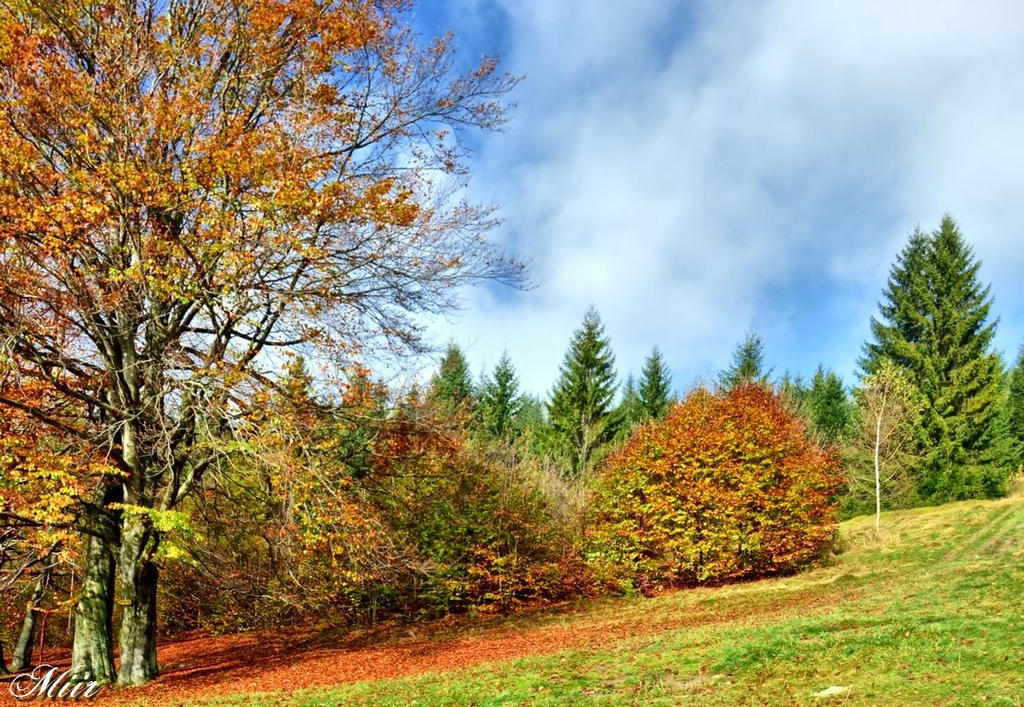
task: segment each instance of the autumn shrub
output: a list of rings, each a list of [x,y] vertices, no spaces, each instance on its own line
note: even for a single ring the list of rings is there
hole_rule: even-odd
[[[460,429],[447,427],[428,412],[413,424],[395,425],[377,441],[380,462],[366,482],[373,491],[376,507],[397,535],[416,547],[426,571],[414,597],[415,613],[431,615],[474,608],[486,611],[508,611],[525,603],[555,600],[581,590],[583,571],[577,532],[578,518],[563,494],[557,494],[550,477],[515,447],[501,442],[469,439]],[[388,444],[387,436],[396,434],[400,439]]]
[[[627,444],[607,461],[595,480],[587,518],[585,553],[596,580],[606,587],[647,592],[669,586],[728,581],[792,571],[819,556],[831,543],[836,532],[837,492],[843,484],[835,454],[812,441],[804,423],[787,410],[774,394],[757,385],[744,385],[722,394],[699,389],[673,408],[665,419],[638,427]]]
[[[325,621],[337,625],[367,624],[392,617],[415,619],[466,611],[507,612],[525,604],[549,602],[584,591],[585,570],[580,549],[579,494],[510,444],[475,439],[426,402],[412,401],[383,418],[372,418],[373,432],[364,429],[367,422],[305,421],[300,444],[295,437],[294,422],[277,420],[261,431],[258,454],[240,454],[239,463],[212,476],[218,482],[188,506],[197,532],[186,544],[188,553],[165,564],[164,615],[177,617],[167,632],[196,628],[237,631]],[[273,450],[275,434],[280,436],[281,451]]]

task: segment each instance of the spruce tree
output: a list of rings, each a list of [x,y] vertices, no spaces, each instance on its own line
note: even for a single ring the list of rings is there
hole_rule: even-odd
[[[734,352],[731,365],[719,375],[719,384],[722,389],[729,390],[740,385],[752,383],[762,385],[767,385],[771,371],[764,371],[764,346],[763,339],[756,333],[750,332]]]
[[[596,310],[592,306],[586,313],[581,328],[574,333],[548,404],[549,419],[555,444],[567,457],[570,474],[578,476],[590,468],[599,456],[601,449],[614,435],[614,426],[610,418],[611,406],[616,390],[614,358],[600,318]]]
[[[451,413],[465,411],[473,405],[473,384],[467,359],[459,347],[455,343],[450,343],[440,363],[439,370],[432,378],[430,396],[432,400],[444,410]]]
[[[832,371],[827,371],[820,365],[814,375],[807,397],[811,426],[816,435],[828,443],[835,444],[850,432],[853,413],[852,405],[847,395],[841,379]]]
[[[928,315],[930,291],[926,273],[931,243],[930,237],[919,229],[915,229],[892,267],[880,307],[881,320],[871,317],[870,326],[874,340],[866,344],[860,362],[864,376],[876,373],[884,360],[888,360],[910,374],[924,369],[924,345],[930,326]],[[917,375],[910,375],[911,382],[917,384]]]
[[[523,407],[524,401],[519,392],[519,383],[511,360],[505,351],[499,360],[491,376],[485,377],[480,389],[478,407],[479,418],[484,431],[487,435],[497,439],[507,439],[514,435],[517,418]]]
[[[624,438],[629,435],[633,427],[644,419],[643,407],[634,376],[630,374],[624,383],[620,402],[613,413],[616,438]]]
[[[281,388],[287,399],[294,401],[305,401],[314,399],[313,381],[312,376],[309,372],[305,357],[297,356],[288,365],[286,374],[281,382]]]
[[[659,350],[656,346],[645,361],[640,382],[637,390],[642,418],[647,419],[660,419],[667,413],[671,403],[671,375]]]
[[[1000,437],[1001,446],[1000,461],[1004,468],[1004,474],[1016,472],[1024,465],[1024,346],[1022,346],[1015,365],[1009,377],[1008,390],[1002,406]]]
[[[893,267],[880,309],[881,320],[871,319],[874,341],[867,343],[861,365],[866,374],[872,374],[886,357],[905,370],[908,378],[923,396],[924,406],[918,433],[919,449],[927,456],[917,479],[920,496],[934,502],[996,493],[991,475],[979,465],[993,443],[1002,372],[999,356],[990,349],[996,325],[988,320],[992,302],[989,289],[981,284],[978,277],[980,266],[952,218],[946,215],[937,230],[927,236],[916,230]]]

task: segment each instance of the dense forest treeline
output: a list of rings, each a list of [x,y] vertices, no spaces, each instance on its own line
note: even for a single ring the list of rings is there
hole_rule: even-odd
[[[891,508],[1004,495],[1011,476],[1024,462],[1021,452],[1023,357],[1007,365],[991,347],[996,325],[991,318],[992,297],[979,278],[980,265],[949,215],[933,233],[915,231],[893,265],[878,316],[871,321],[872,339],[864,344],[858,381],[850,388],[837,373],[820,365],[809,380],[786,372],[775,378],[765,364],[765,340],[750,332],[734,351],[730,365],[714,377],[716,388],[726,391],[749,382],[773,391],[820,442],[838,448],[848,477],[843,503],[846,515],[863,512],[874,503],[872,475],[863,470],[874,447],[877,417],[871,410],[871,396],[882,382],[878,375],[887,361],[886,373],[905,385],[911,414],[904,415],[889,441],[901,440],[888,465],[883,505]],[[532,452],[549,459],[571,477],[591,470],[642,422],[663,417],[677,398],[663,353],[655,346],[637,378],[630,372],[620,384],[609,339],[596,309],[590,308],[571,340],[557,379],[546,400],[519,393],[513,364],[505,354],[492,372],[474,383],[465,354],[456,344],[449,345],[431,384],[436,397],[457,400],[473,412],[470,430],[502,438],[528,437]],[[886,425],[901,411],[889,410]],[[484,420],[502,420],[497,429]]]

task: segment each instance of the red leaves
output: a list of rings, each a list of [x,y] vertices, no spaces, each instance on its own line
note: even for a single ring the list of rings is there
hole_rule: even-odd
[[[635,581],[645,592],[666,584],[684,584],[735,579],[791,570],[815,557],[831,540],[835,527],[835,494],[841,483],[837,459],[810,441],[803,423],[785,410],[773,393],[752,384],[720,396],[700,389],[671,411],[665,420],[639,428],[625,448],[609,459],[596,488],[591,510],[587,552],[600,580],[608,582]]]

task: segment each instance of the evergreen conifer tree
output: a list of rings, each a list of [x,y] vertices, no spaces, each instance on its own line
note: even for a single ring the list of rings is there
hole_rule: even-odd
[[[924,368],[925,343],[930,327],[928,319],[928,304],[930,289],[927,279],[927,263],[931,247],[931,238],[919,229],[915,229],[892,267],[880,307],[881,319],[871,318],[870,326],[874,340],[866,344],[860,362],[864,376],[876,373],[883,361],[888,360],[908,373],[912,383],[916,384],[918,376],[912,374]]]
[[[880,308],[881,319],[872,319],[871,326],[874,340],[867,344],[860,364],[866,374],[872,374],[886,357],[905,370],[908,379],[925,399],[918,432],[920,450],[925,454],[925,462],[917,477],[920,496],[934,502],[997,493],[998,479],[979,465],[988,456],[994,440],[1002,373],[1000,357],[990,349],[996,325],[988,320],[992,302],[989,289],[981,284],[978,277],[980,265],[949,215],[930,236],[916,230],[892,269]]]
[[[633,427],[644,419],[642,404],[634,376],[630,373],[623,386],[621,399],[613,414],[614,419],[612,424],[615,428],[615,434],[617,438],[624,438],[629,435]]]
[[[465,411],[473,405],[473,384],[468,362],[461,349],[455,343],[450,343],[441,361],[438,372],[432,377],[430,395],[433,401],[449,412],[456,412]]]
[[[853,413],[853,408],[840,378],[833,371],[827,371],[820,365],[813,378],[811,387],[807,394],[811,425],[815,433],[826,442],[834,444],[840,441],[850,430]]]
[[[1001,455],[1000,461],[1008,474],[1017,471],[1024,465],[1024,346],[1022,346],[1015,365],[1009,377],[1008,388],[1002,407],[1000,431]]]
[[[304,356],[297,356],[288,365],[287,372],[282,381],[281,387],[287,398],[293,401],[302,401],[314,398],[313,381]]]
[[[762,385],[767,385],[771,371],[764,371],[764,346],[763,339],[756,333],[750,332],[734,352],[731,365],[719,375],[719,384],[722,389],[729,390],[739,385],[752,383]]]
[[[806,421],[810,425],[812,421],[811,417],[809,395],[810,389],[800,374],[793,375],[787,370],[775,386],[775,391],[789,411]]]
[[[524,442],[525,449],[531,454],[537,457],[549,457],[554,450],[552,439],[552,429],[548,421],[545,402],[539,397],[529,394],[524,394],[521,398],[521,406],[516,421],[516,432]]]
[[[659,349],[655,347],[645,362],[637,392],[640,405],[641,414],[644,419],[660,419],[667,413],[671,403],[671,375],[665,363],[664,358]]]
[[[567,456],[571,475],[579,475],[588,470],[599,457],[601,449],[614,435],[614,426],[611,422],[611,406],[616,390],[614,358],[599,315],[592,306],[586,313],[581,328],[574,333],[548,404],[549,418],[556,447]]]
[[[491,376],[485,377],[480,389],[479,398],[479,417],[485,434],[498,439],[507,439],[515,434],[517,418],[523,407],[524,401],[519,392],[519,384],[514,367],[506,351],[499,360]]]

